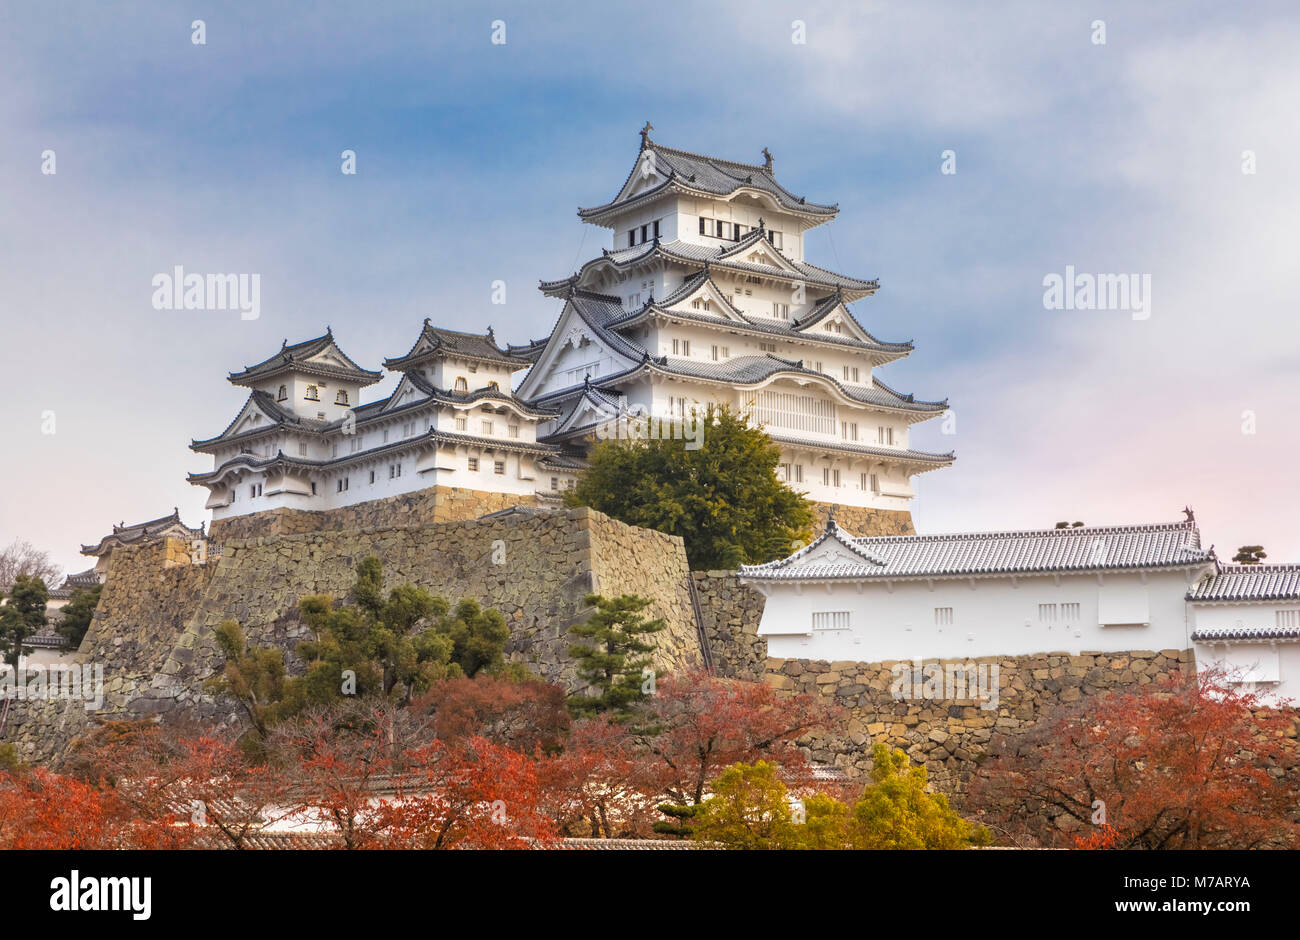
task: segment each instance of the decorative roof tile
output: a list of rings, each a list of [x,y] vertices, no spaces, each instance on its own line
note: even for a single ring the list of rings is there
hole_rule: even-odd
[[[391,370],[404,371],[430,359],[452,356],[510,366],[517,369],[526,367],[530,361],[497,346],[491,326],[485,334],[456,331],[430,326],[430,320],[426,317],[421,333],[409,351],[403,356],[384,360],[384,366]]]
[[[278,353],[237,373],[229,373],[228,380],[234,384],[244,385],[263,380],[289,370],[322,375],[345,381],[358,383],[363,386],[374,384],[382,379],[382,373],[363,369],[344,354],[335,342],[331,330],[327,329],[327,333],[320,337],[291,345],[286,340]],[[342,366],[313,361],[312,358],[331,348],[343,362]]]
[[[791,193],[778,183],[774,176],[770,155],[764,164],[753,164],[721,159],[655,144],[644,136],[642,149],[620,192],[624,191],[632,177],[643,164],[642,152],[652,151],[655,169],[668,177],[662,184],[647,191],[591,208],[579,209],[579,217],[585,220],[595,220],[671,189],[691,191],[726,197],[742,189],[760,190],[768,195],[784,209],[804,215],[832,218],[839,212],[837,206],[812,203]]]

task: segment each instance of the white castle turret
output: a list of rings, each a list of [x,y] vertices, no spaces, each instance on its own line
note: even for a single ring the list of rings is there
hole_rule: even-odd
[[[517,391],[536,406],[561,412],[541,425],[542,440],[579,455],[594,431],[619,407],[660,417],[684,417],[710,403],[727,403],[763,425],[782,451],[779,474],[794,488],[821,503],[897,512],[909,510],[914,475],[952,464],[955,455],[923,452],[910,447],[910,427],[945,412],[947,401],[924,401],[895,392],[875,375],[878,368],[911,353],[912,343],[879,341],[850,313],[849,304],[874,294],[879,283],[834,273],[805,261],[804,236],[808,230],[836,218],[838,207],[813,203],[786,190],[774,177],[772,155],[764,149],[764,164],[745,164],[669,148],[651,141],[647,123],[634,167],[612,201],[577,213],[582,221],[612,230],[612,244],[569,277],[540,283],[542,292],[565,303],[549,337],[509,350],[535,364]]]

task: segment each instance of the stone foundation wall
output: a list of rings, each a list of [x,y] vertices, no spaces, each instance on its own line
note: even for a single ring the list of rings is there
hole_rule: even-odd
[[[1194,670],[1194,653],[1191,649],[1113,653],[1086,652],[1077,656],[1059,652],[1004,658],[989,657],[972,660],[924,660],[922,664],[963,667],[971,663],[997,667],[996,708],[984,708],[976,695],[958,698],[928,696],[919,682],[908,696],[896,701],[891,689],[896,683],[895,661],[871,663],[768,659],[766,681],[773,687],[793,693],[805,693],[847,709],[847,733],[839,739],[813,735],[805,743],[813,760],[839,765],[855,777],[870,770],[870,750],[875,740],[905,751],[915,762],[924,763],[935,786],[957,798],[995,731],[1012,733],[1029,728],[1050,708],[1114,689],[1148,684],[1159,677]],[[904,663],[907,675],[911,675],[912,663]]]
[[[762,681],[767,665],[766,641],[756,635],[765,604],[764,595],[740,583],[735,572],[724,571],[692,572],[702,629],[711,651],[715,675],[752,681]]]
[[[101,716],[151,714],[189,706],[204,720],[224,721],[236,714],[232,704],[212,701],[201,688],[221,664],[212,629],[228,617],[239,621],[252,644],[280,646],[293,670],[296,646],[306,635],[297,606],[302,597],[320,593],[343,599],[355,579],[355,564],[371,553],[382,560],[387,587],[413,582],[454,603],[468,597],[501,611],[511,630],[506,656],[545,678],[570,684],[575,677],[568,627],[591,613],[582,600],[589,593],[636,593],[652,600],[646,615],[665,619],[668,627],[656,636],[655,666],[672,671],[701,668],[702,660],[687,580],[689,575],[682,539],[626,525],[586,508],[554,511],[526,510],[494,518],[418,526],[226,539],[221,556],[191,567],[181,542],[115,551],[97,617],[73,662],[102,662],[109,695]],[[89,718],[83,706],[67,702],[17,702],[4,741],[17,741],[22,760],[55,761],[71,737],[84,728]]]
[[[910,511],[879,509],[839,505],[835,509],[836,523],[853,536],[916,535]],[[812,502],[816,517],[813,527],[814,537],[825,528],[832,504],[817,502]]]
[[[214,521],[210,528],[211,537],[221,541],[265,536],[302,534],[315,532],[352,531],[468,520],[517,505],[534,506],[538,503],[536,496],[488,492],[461,488],[435,486],[424,490],[323,511],[277,509]]]

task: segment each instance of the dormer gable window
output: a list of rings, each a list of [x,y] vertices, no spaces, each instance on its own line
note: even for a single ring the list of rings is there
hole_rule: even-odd
[[[318,389],[316,385],[308,385],[306,390],[305,397],[306,400],[315,401],[319,401]]]
[[[495,381],[490,381],[487,387],[494,390],[499,391],[500,387],[499,382]]]
[[[278,390],[277,397],[278,402],[287,400],[288,396],[287,385],[281,385]]]
[[[341,405],[346,406],[349,404],[348,395],[346,390],[340,390],[336,395],[336,405]]]
[[[463,394],[467,393],[468,389],[467,379],[463,377],[459,377],[455,379],[454,390],[456,393]]]

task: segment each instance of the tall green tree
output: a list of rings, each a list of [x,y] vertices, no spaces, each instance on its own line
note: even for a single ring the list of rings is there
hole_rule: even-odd
[[[586,621],[570,626],[570,633],[587,642],[571,644],[569,653],[577,662],[577,673],[587,685],[569,698],[569,707],[575,715],[607,713],[619,719],[628,718],[632,705],[643,697],[642,687],[646,679],[645,671],[651,667],[654,644],[645,638],[664,629],[667,624],[660,617],[649,621],[640,613],[650,605],[651,600],[633,595],[620,595],[612,599],[591,593],[583,601],[597,608]]]
[[[88,589],[79,588],[75,589],[69,601],[62,610],[62,617],[57,626],[58,632],[66,638],[72,647],[79,647],[90,626],[102,592],[103,584],[97,584]]]
[[[732,569],[743,563],[760,563],[789,555],[792,543],[809,538],[814,515],[807,501],[775,477],[781,451],[761,428],[751,425],[745,416],[725,406],[710,406],[686,420],[701,433],[691,441],[664,436],[601,440],[591,448],[587,469],[580,473],[576,486],[564,496],[571,506],[588,506],[624,522],[682,536],[692,569]]]
[[[0,608],[0,649],[3,653],[5,663],[17,667],[24,640],[38,631],[47,621],[45,613],[49,595],[46,585],[42,578],[20,573],[9,591],[6,602]]]

